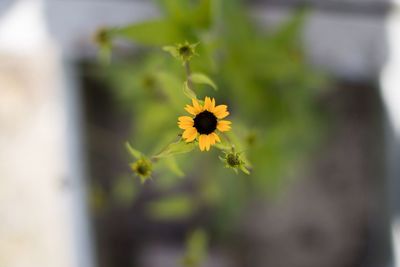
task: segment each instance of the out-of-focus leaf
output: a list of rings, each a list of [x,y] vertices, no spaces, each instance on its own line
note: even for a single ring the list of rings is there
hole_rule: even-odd
[[[157,159],[159,158],[163,158],[173,156],[179,154],[187,153],[191,151],[195,148],[196,145],[193,143],[195,142],[187,143],[181,139],[181,140],[178,141],[170,144],[162,151],[158,154],[153,157]]]
[[[166,46],[162,47],[163,50],[170,53],[173,57],[178,58],[179,58],[179,54],[176,47],[174,46]]]
[[[197,97],[195,93],[192,89],[190,89],[187,81],[186,80],[183,84],[183,91],[186,96],[190,99],[196,99]]]
[[[293,47],[299,44],[299,40],[300,34],[304,24],[306,17],[307,19],[308,10],[303,8],[295,11],[288,21],[281,25],[279,29],[275,34],[274,39],[280,46],[287,47]]]
[[[179,166],[175,158],[173,157],[169,157],[165,159],[166,163],[166,165],[173,173],[179,177],[183,177],[185,175],[184,173]]]
[[[98,51],[99,59],[102,64],[110,64],[111,60],[112,51],[111,46],[105,45],[103,45],[98,48],[99,49]]]
[[[148,45],[155,45],[160,46],[171,43],[174,43],[183,39],[184,39],[181,32],[175,24],[168,20],[163,19],[159,20],[148,21],[132,24],[127,26],[114,29],[113,33],[115,37],[116,36],[124,38],[141,44]]]
[[[91,211],[95,213],[99,213],[105,209],[107,205],[107,200],[106,195],[104,191],[100,186],[99,184],[94,184],[91,186],[90,195],[90,205]]]
[[[191,233],[188,237],[186,243],[186,251],[185,255],[181,261],[184,267],[196,267],[200,266],[202,262],[206,259],[207,253],[207,246],[208,240],[207,235],[205,231],[201,229],[197,229]]]
[[[150,217],[154,219],[161,220],[177,220],[187,218],[192,215],[195,210],[195,205],[193,201],[189,196],[185,195],[176,195],[167,197],[151,203],[147,204],[147,211]]]
[[[229,150],[231,149],[231,145],[230,144],[221,142],[222,143],[216,143],[215,146],[219,149],[225,151],[225,150]]]
[[[192,81],[192,82],[200,84],[205,84],[210,86],[215,90],[217,90],[218,89],[216,84],[206,75],[202,73],[192,73],[190,77]]]
[[[158,3],[162,10],[173,19],[176,21],[181,21],[177,19],[185,16],[185,12],[186,14],[190,7],[189,2],[191,1],[183,0],[157,0]]]
[[[128,151],[135,159],[139,159],[142,158],[143,154],[139,151],[133,148],[129,143],[130,142],[126,142],[126,144],[125,144]]]
[[[214,204],[218,202],[222,196],[222,192],[223,188],[222,189],[216,180],[217,179],[202,179],[202,182],[200,190],[202,199],[205,203],[210,204]]]
[[[144,107],[138,111],[139,115],[135,117],[135,125],[138,125],[132,138],[139,145],[141,150],[145,151],[154,152],[149,155],[154,155],[162,150],[155,150],[154,146],[157,141],[166,137],[171,137],[167,140],[171,140],[176,134],[178,129],[176,124],[177,118],[176,110],[172,108],[170,103],[164,102],[146,101]],[[165,142],[163,148],[169,143]],[[182,108],[180,106],[180,111]]]
[[[244,173],[248,175],[250,175],[250,171],[244,166],[242,166],[244,165],[240,166],[240,170]]]
[[[169,100],[177,110],[181,110],[182,109],[182,105],[185,103],[186,99],[185,95],[182,94],[181,87],[181,81],[177,76],[172,73],[168,72],[156,72],[155,75],[160,85],[161,90],[163,90],[163,93],[167,96]]]
[[[112,192],[113,198],[118,204],[125,205],[129,205],[134,199],[137,192],[135,185],[132,178],[128,176],[120,176],[122,177],[118,177],[113,185]]]
[[[218,142],[214,145],[219,149],[225,151],[231,150],[232,148],[232,143],[233,145],[235,143],[230,140],[227,134],[228,133],[221,133],[223,134],[219,135],[221,142]]]
[[[205,28],[209,27],[211,23],[212,17],[211,17],[213,13],[212,10],[212,4],[215,5],[215,3],[211,3],[211,0],[200,0],[199,4],[194,11],[193,17],[192,19],[194,26]],[[213,2],[217,2],[215,1],[213,0]]]
[[[210,26],[211,18],[211,0],[186,1],[188,0],[157,0],[160,4],[161,9],[168,15],[169,19],[179,25],[184,25],[191,28],[205,28]]]

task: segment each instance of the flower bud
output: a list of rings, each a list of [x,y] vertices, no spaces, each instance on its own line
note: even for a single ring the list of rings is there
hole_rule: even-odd
[[[99,28],[96,32],[94,36],[94,39],[95,43],[99,45],[100,47],[109,46],[111,42],[111,40],[109,32],[107,28]]]
[[[238,170],[240,170],[246,174],[250,174],[249,170],[246,168],[246,164],[242,156],[241,157],[241,153],[235,152],[233,148],[231,152],[225,152],[224,150],[224,156],[219,158],[225,163],[225,167],[233,169],[237,174],[238,172]]]
[[[142,158],[138,160],[130,165],[131,168],[134,173],[140,178],[142,183],[143,183],[148,179],[151,177],[152,171],[152,162],[144,158]]]
[[[174,57],[181,60],[182,62],[186,62],[190,61],[193,56],[197,54],[195,50],[196,47],[198,43],[192,44],[190,44],[190,43],[186,41],[182,44],[178,44],[174,46],[167,46],[163,47],[163,50],[168,52]]]
[[[226,162],[229,166],[234,168],[238,167],[241,163],[241,161],[239,157],[239,154],[235,153],[228,153],[226,156]]]

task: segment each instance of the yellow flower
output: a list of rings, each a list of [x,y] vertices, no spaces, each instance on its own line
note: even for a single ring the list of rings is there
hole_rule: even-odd
[[[205,97],[204,105],[201,105],[196,99],[192,99],[193,106],[186,105],[185,110],[193,116],[182,116],[178,118],[178,122],[179,128],[183,129],[184,131],[182,135],[186,142],[191,142],[198,138],[200,150],[202,151],[206,150],[209,151],[210,147],[221,140],[215,131],[223,132],[231,130],[231,122],[226,120],[221,120],[229,115],[226,105],[215,105],[215,99],[209,97]]]

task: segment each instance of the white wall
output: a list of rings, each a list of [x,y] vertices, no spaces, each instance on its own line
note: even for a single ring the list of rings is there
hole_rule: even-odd
[[[48,34],[43,14],[43,6],[41,0],[16,0],[4,10],[0,18],[0,240],[0,267],[93,267],[92,249],[89,237],[88,216],[86,209],[84,178],[84,165],[80,164],[81,160],[79,151],[79,131],[76,119],[78,114],[69,112],[79,110],[78,102],[73,97],[74,87],[69,87],[65,82],[66,74],[59,48]]]

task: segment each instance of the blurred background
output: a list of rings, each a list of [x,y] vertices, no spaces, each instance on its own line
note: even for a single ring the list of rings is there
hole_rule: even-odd
[[[0,267],[167,267],[172,266],[199,267],[334,267],[400,267],[400,84],[400,22],[399,3],[383,0],[154,0],[0,0]],[[178,116],[185,115],[184,106],[190,102],[181,92],[185,74],[181,63],[162,50],[162,46],[187,41],[199,44],[191,68],[209,75],[219,86],[218,92],[207,86],[196,86],[198,97],[214,96],[219,104],[228,104],[234,132],[230,137],[251,164],[251,174],[236,173],[226,168],[218,158],[220,151],[214,148],[208,153],[197,151],[161,160],[155,164],[152,178],[142,185],[128,165],[135,161],[124,148],[126,140],[146,155],[153,155],[181,133],[176,124]]]

